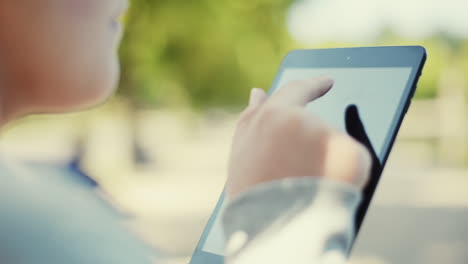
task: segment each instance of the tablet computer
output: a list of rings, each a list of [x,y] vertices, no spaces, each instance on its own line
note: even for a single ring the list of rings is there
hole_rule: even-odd
[[[399,46],[397,47],[370,47],[327,49],[307,50],[295,50],[286,55],[279,69],[269,93],[273,93],[291,81],[308,79],[321,76],[330,76],[335,82],[334,87],[324,96],[308,105],[307,110],[316,114],[333,126],[345,132],[345,112],[349,105],[357,105],[361,119],[375,152],[383,167],[386,162],[403,119],[409,107],[426,59],[426,52],[424,48],[419,46]],[[221,226],[221,216],[225,205],[223,194],[207,225],[191,260],[191,264],[220,264],[224,262],[224,235]],[[370,183],[364,194],[363,201],[356,219],[356,231],[360,228],[367,210],[372,210],[370,203],[380,177],[380,175],[373,175]]]

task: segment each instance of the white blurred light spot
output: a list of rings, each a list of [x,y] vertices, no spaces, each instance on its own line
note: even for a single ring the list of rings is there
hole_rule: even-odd
[[[234,233],[228,243],[226,251],[227,251],[228,255],[230,255],[234,254],[240,250],[241,248],[245,246],[245,245],[248,241],[248,234],[242,231],[237,231],[239,232]]]
[[[376,38],[382,30],[387,28],[404,37],[415,39],[422,39],[439,32],[444,32],[460,38],[468,38],[468,0],[462,0],[335,0],[301,0],[291,6],[288,17],[288,27],[293,37],[300,42],[311,43],[330,41],[368,42]]]

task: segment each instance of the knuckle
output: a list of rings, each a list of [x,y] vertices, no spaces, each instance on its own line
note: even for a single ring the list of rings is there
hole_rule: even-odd
[[[318,135],[322,136],[335,134],[339,132],[334,129],[317,116],[312,114],[308,114],[307,116],[308,122],[310,129],[310,134],[313,135]]]
[[[303,127],[304,121],[304,114],[300,111],[290,111],[285,119],[284,125],[287,127],[296,128],[298,128]]]
[[[275,104],[269,103],[270,104],[266,104],[262,110],[262,115],[270,117],[272,117],[276,116],[285,110],[281,107]]]
[[[251,109],[247,109],[242,112],[241,113],[239,118],[239,122],[242,122],[247,120],[250,119],[250,118],[252,114],[252,110]]]
[[[289,135],[293,134],[299,136],[305,136],[304,133],[308,128],[308,117],[304,109],[298,109],[272,104],[265,104],[256,117],[256,121],[258,125],[264,128],[272,131],[277,136],[280,134],[285,134],[285,133]]]
[[[239,119],[238,124],[245,124],[249,123],[251,119],[255,116],[258,110],[257,108],[248,107],[242,112],[241,113]]]
[[[283,111],[280,107],[273,104],[269,104],[265,105],[259,114],[259,122],[264,125],[271,123],[276,119],[280,119],[279,118]]]
[[[272,104],[271,104],[264,107],[259,115],[259,121],[262,126],[266,126],[276,130],[295,129],[303,125],[304,121],[304,116],[302,111],[297,110]]]
[[[280,114],[273,124],[276,129],[284,131],[295,131],[304,130],[305,128],[304,123],[305,125],[305,120],[304,116],[301,111],[298,111],[286,110]]]

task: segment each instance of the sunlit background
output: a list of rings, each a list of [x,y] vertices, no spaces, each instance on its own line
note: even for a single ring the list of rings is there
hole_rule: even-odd
[[[222,190],[226,174],[226,162],[237,115],[245,105],[251,87],[268,88],[283,57],[290,49],[388,45],[423,45],[427,48],[428,58],[415,98],[404,122],[370,212],[372,221],[365,222],[352,262],[367,264],[411,263],[415,264],[468,263],[468,232],[465,227],[468,222],[468,125],[466,117],[468,81],[468,1],[464,0],[224,0],[179,1],[175,0],[133,0],[125,21],[128,30],[121,49],[122,75],[120,92],[106,105],[84,113],[55,116],[32,117],[12,125],[0,140],[0,148],[30,165],[63,170],[66,176],[75,177],[80,170],[99,182],[98,193],[103,193],[121,211],[124,218],[152,245],[165,262],[186,264]]]

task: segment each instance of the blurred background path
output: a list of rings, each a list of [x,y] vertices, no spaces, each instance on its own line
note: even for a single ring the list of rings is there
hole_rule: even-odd
[[[203,116],[193,116],[184,112],[142,111],[138,114],[140,126],[136,141],[129,127],[124,108],[120,109],[121,114],[115,114],[120,105],[116,104],[87,113],[57,117],[43,117],[27,120],[11,128],[0,142],[0,146],[4,151],[23,159],[57,164],[76,154],[76,142],[83,142],[83,169],[95,178],[109,196],[112,202],[129,215],[128,221],[157,249],[168,254],[175,263],[183,263],[192,252],[222,190],[226,174],[226,162],[237,115],[219,112]],[[428,102],[421,101],[414,104],[405,121],[372,206],[355,249],[355,263],[437,263],[448,259],[453,261],[443,263],[461,263],[468,260],[468,254],[462,249],[468,247],[468,235],[465,231],[465,225],[468,218],[468,170],[462,166],[449,166],[442,162],[440,141],[434,118],[428,116]],[[141,162],[135,159],[135,141],[148,158]],[[76,140],[84,134],[76,127],[87,127],[85,141]]]

